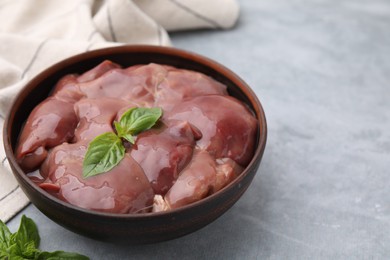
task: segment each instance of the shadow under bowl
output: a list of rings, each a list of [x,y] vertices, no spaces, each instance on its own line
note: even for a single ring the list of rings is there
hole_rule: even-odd
[[[31,80],[17,96],[6,119],[4,127],[4,143],[5,151],[14,175],[20,186],[31,201],[42,213],[60,225],[74,232],[99,240],[136,244],[163,241],[179,237],[199,229],[210,223],[227,211],[244,193],[252,181],[259,167],[266,144],[267,128],[265,116],[262,106],[251,88],[233,72],[218,63],[200,55],[174,48],[150,46],[121,46],[93,51],[74,56],[64,60],[50,67]],[[248,105],[253,112],[259,123],[254,155],[250,163],[240,175],[232,182],[221,190],[197,202],[171,211],[155,213],[146,213],[129,215],[121,214],[102,213],[77,207],[60,200],[44,191],[31,181],[17,163],[14,152],[17,141],[23,125],[33,108],[47,97],[59,79],[66,74],[75,73],[82,73],[93,68],[104,60],[110,60],[125,67],[137,64],[159,63],[200,72],[205,74],[226,85],[230,94]]]

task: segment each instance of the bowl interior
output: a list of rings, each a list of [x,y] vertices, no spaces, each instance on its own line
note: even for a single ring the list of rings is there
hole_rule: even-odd
[[[219,216],[234,204],[250,184],[257,170],[265,147],[267,131],[264,112],[254,92],[235,74],[223,66],[209,59],[196,54],[172,48],[148,46],[122,46],[94,51],[74,56],[52,66],[31,80],[16,98],[5,123],[4,139],[5,149],[13,172],[24,191],[33,203],[45,214],[58,223],[78,233],[97,238],[127,238],[131,242],[153,242],[177,237],[193,231],[207,224]],[[196,203],[168,212],[133,215],[126,215],[103,213],[78,208],[55,198],[38,188],[25,174],[17,164],[13,154],[19,134],[23,125],[33,108],[47,97],[59,79],[66,74],[75,73],[82,73],[93,68],[104,60],[110,60],[125,67],[138,64],[159,63],[196,71],[203,73],[226,85],[228,89],[229,94],[244,102],[252,110],[259,122],[255,153],[251,162],[241,175],[222,190]],[[92,215],[93,220],[87,224],[79,218],[89,219]],[[72,218],[65,218],[62,214],[72,214]],[[160,238],[156,239],[156,233],[160,233]],[[187,221],[190,216],[194,221]],[[198,219],[192,217],[197,214]]]

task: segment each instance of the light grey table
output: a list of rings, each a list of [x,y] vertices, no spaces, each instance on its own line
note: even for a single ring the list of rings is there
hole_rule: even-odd
[[[94,259],[390,259],[390,0],[287,0],[261,1],[241,0],[241,15],[238,25],[231,31],[201,31],[171,34],[174,46],[202,54],[224,64],[240,75],[255,91],[264,106],[268,121],[268,142],[260,169],[251,186],[238,203],[220,218],[203,229],[179,239],[157,244],[138,246],[121,246],[95,241],[72,233],[52,222],[31,205],[21,212],[34,219],[38,225],[42,239],[41,248],[49,251],[59,249],[83,253]],[[8,223],[13,232],[17,229],[21,214]]]

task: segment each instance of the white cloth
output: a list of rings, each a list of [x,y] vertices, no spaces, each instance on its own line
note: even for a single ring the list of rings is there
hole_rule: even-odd
[[[136,44],[171,45],[167,31],[203,28],[225,29],[233,26],[237,20],[239,9],[237,2],[233,0],[110,0],[103,1],[88,0],[0,0],[0,72],[0,132],[2,136],[4,119],[14,97],[26,83],[30,79],[45,68],[63,59],[72,55],[94,49],[122,44]],[[10,170],[4,151],[3,145],[0,145],[0,218],[3,222],[8,220],[28,204],[28,200],[17,184]]]

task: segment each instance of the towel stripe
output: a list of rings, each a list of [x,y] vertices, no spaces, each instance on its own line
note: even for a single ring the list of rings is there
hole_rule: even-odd
[[[21,79],[23,79],[28,71],[29,71],[33,64],[36,60],[38,56],[38,55],[42,48],[48,41],[48,39],[44,39],[46,40],[42,41],[36,50],[33,56],[27,66],[23,72],[21,76]]]
[[[21,187],[18,185],[16,187],[6,194],[6,195],[1,198],[0,197],[0,202],[4,200],[11,195]]]
[[[217,29],[222,29],[223,27],[215,21],[199,13],[187,6],[181,3],[176,0],[170,0],[171,2],[181,9],[202,20],[208,23]]]

